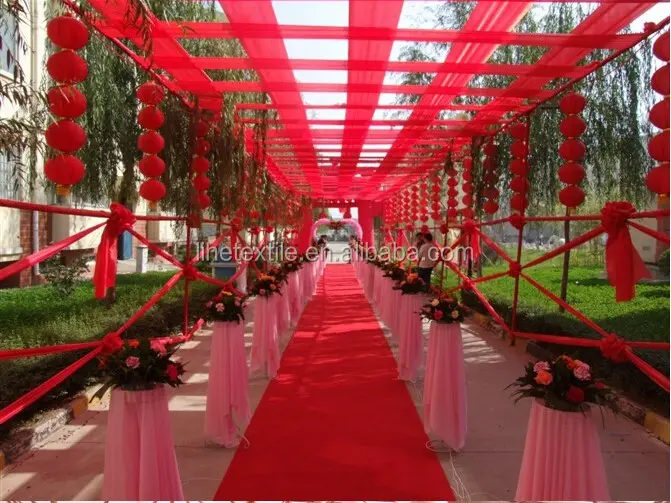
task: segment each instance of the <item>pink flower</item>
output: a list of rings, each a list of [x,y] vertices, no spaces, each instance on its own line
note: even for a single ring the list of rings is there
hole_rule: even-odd
[[[549,371],[550,369],[548,362],[544,361],[539,361],[534,365],[533,369],[535,373],[539,373],[541,371]]]
[[[150,348],[157,353],[163,356],[167,353],[166,349],[164,345],[164,344],[157,340],[152,340],[150,343]]]
[[[434,315],[434,319],[437,320],[441,320],[443,317],[443,311],[439,310],[435,310]]]
[[[240,301],[236,299],[234,302],[234,303],[236,307],[240,307]]]
[[[259,292],[260,295],[264,295],[266,294],[266,290],[264,289],[260,289]]]
[[[582,381],[586,381],[592,378],[591,377],[590,371],[588,366],[579,365],[574,368],[573,372],[576,378],[577,378]]]
[[[222,312],[225,310],[225,307],[223,303],[217,303],[215,307],[216,311],[221,313]]]
[[[176,365],[172,364],[169,364],[166,369],[166,373],[171,382],[172,381],[177,381],[177,380],[179,376],[179,371]]]
[[[276,290],[276,286],[275,284],[271,284],[270,287],[271,290]]]
[[[125,363],[127,367],[133,369],[137,369],[140,365],[140,360],[138,357],[134,356],[130,356],[126,359]]]
[[[205,305],[206,308],[211,308],[213,304],[213,302],[212,301],[208,301]]]
[[[242,306],[242,308],[246,308],[248,307],[248,303],[244,303]]]
[[[431,310],[429,309],[431,308],[425,307],[421,309],[424,311],[422,312],[429,313],[430,313]]]

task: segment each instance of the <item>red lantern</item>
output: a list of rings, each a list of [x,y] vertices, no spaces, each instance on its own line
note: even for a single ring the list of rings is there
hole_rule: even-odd
[[[69,153],[74,152],[82,148],[86,141],[87,136],[83,128],[69,119],[65,119],[51,124],[47,129],[45,133],[45,138],[48,145],[52,148],[60,151]]]
[[[210,206],[211,200],[207,193],[206,192],[202,192],[198,194],[198,202],[201,209],[204,209]]]
[[[88,30],[82,22],[69,15],[64,15],[55,18],[48,22],[47,27],[47,37],[57,46],[64,49],[74,50],[78,50],[82,48],[87,44],[89,36]]]
[[[664,100],[654,105],[650,112],[649,116],[651,123],[660,129],[669,129],[670,123],[670,101],[668,95]]]
[[[496,155],[497,151],[496,145],[493,143],[486,143],[483,149],[486,156],[492,157]],[[495,160],[491,159],[486,159],[486,162],[487,161],[491,160],[492,162]]]
[[[199,121],[196,125],[195,129],[197,138],[198,137],[204,137],[208,134],[210,127],[209,123],[205,121]]]
[[[195,157],[192,161],[191,168],[194,172],[199,173],[203,173],[207,172],[210,166],[210,163],[208,159],[203,157]]]
[[[158,177],[162,175],[165,171],[165,163],[160,157],[153,155],[147,155],[142,158],[139,163],[139,169],[141,173],[145,176],[150,178],[154,177]]]
[[[87,100],[83,93],[73,86],[60,86],[50,89],[47,96],[48,98],[50,112],[56,116],[73,119],[79,117],[86,112]]]
[[[513,195],[510,202],[511,208],[521,213],[528,207],[528,201],[525,195],[520,193],[516,193],[518,194]]]
[[[498,198],[500,194],[498,189],[495,187],[488,187],[483,190],[483,195],[488,198],[490,199],[494,199]]]
[[[646,185],[651,191],[661,196],[668,196],[669,192],[670,177],[669,172],[669,163],[665,163],[654,168],[646,175]]]
[[[519,176],[512,179],[510,183],[510,187],[513,192],[523,193],[527,191],[529,187],[529,183],[528,179],[524,177]]]
[[[211,183],[208,177],[204,175],[200,174],[195,177],[193,181],[193,186],[199,191],[204,191],[208,190],[211,184]]]
[[[563,136],[570,138],[574,138],[578,137],[584,133],[586,129],[586,125],[582,118],[578,115],[569,115],[562,120],[560,124],[560,131]]]
[[[519,140],[515,140],[511,145],[510,151],[513,156],[519,158],[523,158],[527,156],[528,152],[528,148],[526,144]]]
[[[669,96],[670,82],[669,83],[670,75],[670,68],[669,64],[667,64],[655,71],[652,77],[651,82],[651,86],[653,90],[660,94],[664,96]]]
[[[558,173],[560,181],[567,184],[576,185],[580,183],[584,179],[585,175],[585,169],[580,163],[570,162],[565,164],[559,169]]]
[[[462,175],[462,179],[467,182],[470,181],[471,181],[472,177],[471,171],[464,171]]]
[[[457,196],[458,196],[459,193],[458,190],[453,187],[450,187],[447,191],[447,193],[448,197],[453,198]]]
[[[473,196],[466,194],[468,195],[463,196],[462,199],[462,203],[467,206],[471,206],[473,202],[472,197]]]
[[[499,207],[499,206],[496,202],[492,200],[489,200],[484,203],[483,208],[487,214],[494,214],[498,211]]]
[[[669,162],[670,158],[669,129],[668,129],[656,135],[651,139],[648,146],[648,150],[651,157],[660,162]]]
[[[574,208],[578,206],[584,202],[585,195],[581,188],[575,185],[569,185],[560,191],[559,195],[559,199],[562,204],[568,208]]]
[[[669,32],[668,30],[658,37],[653,46],[653,54],[659,59],[668,63],[670,55],[670,39]]]
[[[155,130],[159,129],[164,123],[164,115],[158,107],[149,105],[151,106],[146,106],[139,112],[138,117],[138,122],[140,126],[146,129]]]
[[[156,131],[150,130],[140,135],[137,145],[140,151],[147,154],[156,154],[160,152],[165,147],[165,142],[162,136]]]
[[[526,176],[529,172],[529,166],[526,159],[514,159],[511,163],[510,168],[511,172],[516,175],[521,176]]]
[[[581,160],[584,156],[586,151],[585,146],[581,141],[574,138],[569,138],[564,141],[560,147],[559,152],[560,156],[565,160],[570,161],[577,161]]]
[[[509,131],[511,137],[521,140],[525,140],[527,136],[527,131],[528,129],[526,123],[517,123],[511,126]]]
[[[146,105],[157,105],[162,102],[165,96],[165,92],[161,86],[152,81],[148,81],[140,86],[137,91],[136,95],[141,102]]]
[[[159,179],[152,178],[143,182],[139,188],[139,192],[140,196],[152,203],[155,203],[165,197],[166,191],[166,187]]]
[[[83,178],[85,174],[85,167],[81,160],[69,154],[62,154],[48,160],[45,164],[44,171],[46,178],[60,186],[67,188],[80,182]],[[68,195],[69,189],[61,193],[61,195]]]
[[[456,219],[458,215],[458,211],[456,209],[452,208],[450,209],[448,209],[447,214],[449,219]]]
[[[47,62],[47,70],[49,74],[56,82],[64,84],[75,84],[81,82],[87,78],[88,72],[88,67],[86,61],[76,53],[70,50],[63,50],[51,55]]]
[[[210,151],[211,147],[210,142],[202,138],[197,138],[194,150],[195,154],[202,156],[207,155]]]
[[[464,183],[462,186],[462,190],[466,193],[472,193],[472,184],[468,183]]]
[[[461,213],[464,218],[469,219],[474,218],[474,212],[472,208],[465,208],[461,210]]]
[[[569,115],[573,115],[578,114],[584,110],[586,103],[585,98],[581,95],[577,93],[572,92],[563,97],[560,103],[560,109],[564,114]]]

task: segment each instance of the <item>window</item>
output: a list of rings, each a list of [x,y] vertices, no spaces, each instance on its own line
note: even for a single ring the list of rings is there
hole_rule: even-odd
[[[0,11],[0,72],[6,72],[13,76],[15,73],[20,44],[20,39],[19,24],[14,16],[4,11]]]
[[[19,167],[20,159],[13,153],[5,151],[0,151],[0,198],[7,199],[17,199],[19,195],[18,188],[18,180],[15,175]]]

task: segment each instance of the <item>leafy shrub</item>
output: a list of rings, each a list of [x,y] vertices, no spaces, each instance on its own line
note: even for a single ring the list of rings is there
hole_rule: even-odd
[[[71,265],[67,266],[64,264],[64,260],[61,254],[56,254],[43,262],[41,270],[43,275],[49,284],[57,291],[59,295],[69,296],[74,292],[76,285],[89,270],[86,259],[82,258],[76,259]]]
[[[670,270],[670,251],[671,250],[667,249],[661,253],[658,259],[657,264],[659,270],[667,276],[669,276]]]

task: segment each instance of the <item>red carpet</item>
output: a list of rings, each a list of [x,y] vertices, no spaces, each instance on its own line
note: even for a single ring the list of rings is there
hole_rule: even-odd
[[[247,449],[239,448],[215,496],[216,500],[312,501],[317,500],[455,500],[452,491],[435,454],[425,448],[427,437],[405,384],[397,380],[396,362],[350,265],[329,265],[314,297],[306,307],[292,340],[284,353],[278,378],[270,383],[245,434],[252,445]]]

